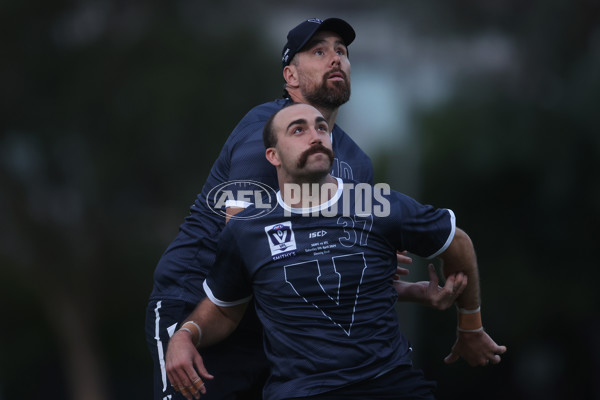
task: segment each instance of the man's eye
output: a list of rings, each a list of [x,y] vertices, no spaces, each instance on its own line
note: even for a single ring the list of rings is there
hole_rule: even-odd
[[[316,50],[315,53],[315,55],[319,55],[319,56],[324,54],[325,53],[321,50]]]

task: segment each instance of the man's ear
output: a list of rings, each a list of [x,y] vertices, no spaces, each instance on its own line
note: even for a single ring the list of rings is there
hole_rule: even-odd
[[[291,64],[284,67],[283,71],[283,75],[285,82],[286,80],[287,85],[293,88],[297,88],[299,85],[298,77],[298,73],[297,68],[293,65]]]
[[[265,154],[266,158],[270,163],[276,167],[282,164],[281,163],[277,151],[274,147],[271,147],[266,149],[266,153]]]

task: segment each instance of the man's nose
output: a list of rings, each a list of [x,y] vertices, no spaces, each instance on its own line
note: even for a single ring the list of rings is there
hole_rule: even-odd
[[[333,66],[340,65],[341,63],[341,59],[340,55],[336,52],[334,51],[331,61],[331,64],[329,65]]]
[[[322,144],[322,138],[320,133],[314,128],[311,129],[311,134],[310,143],[311,145],[318,144]]]

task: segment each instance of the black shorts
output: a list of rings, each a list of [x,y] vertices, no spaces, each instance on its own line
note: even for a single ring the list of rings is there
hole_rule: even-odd
[[[263,348],[262,329],[257,317],[252,303],[250,304],[242,321],[239,326],[230,337],[213,346],[200,349],[200,353],[208,371],[214,376],[214,380],[205,380],[207,394],[202,396],[202,400],[257,400],[262,399],[262,389],[267,378],[269,369]],[[168,300],[154,300],[149,302],[147,308],[145,329],[147,342],[154,364],[154,400],[181,400],[185,399],[182,395],[173,390],[166,375],[164,360],[169,339],[181,323],[192,311],[197,305],[180,301]]]
[[[435,400],[434,394],[437,384],[433,381],[426,380],[421,370],[414,369],[410,366],[400,366],[376,378],[360,382],[332,391],[318,395],[302,398],[308,400],[328,400],[351,399],[388,400]]]

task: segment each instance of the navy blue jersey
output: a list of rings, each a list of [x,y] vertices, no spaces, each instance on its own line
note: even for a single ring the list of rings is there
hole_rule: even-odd
[[[265,159],[265,150],[262,139],[262,130],[267,120],[287,103],[290,99],[280,99],[260,105],[252,109],[239,123],[229,137],[214,164],[200,194],[190,209],[190,213],[181,226],[177,236],[169,246],[159,261],[154,274],[154,287],[150,299],[173,299],[196,303],[204,297],[202,283],[214,263],[217,239],[225,224],[225,220],[223,216],[213,211],[215,205],[210,203],[208,195],[213,189],[226,182],[242,180],[248,180],[262,182],[273,188],[277,187],[276,169]],[[342,129],[335,125],[332,131],[332,139],[333,149],[336,155],[332,170],[332,175],[363,182],[373,183],[373,170],[371,160]]]
[[[278,204],[272,212],[259,218],[231,220],[219,240],[215,267],[204,283],[205,292],[215,304],[227,307],[245,302],[254,296],[256,311],[264,327],[266,353],[271,365],[271,375],[265,387],[265,399],[309,396],[375,377],[396,366],[411,364],[409,343],[401,333],[394,306],[398,296],[393,286],[393,276],[396,271],[396,250],[406,250],[426,258],[435,257],[445,250],[454,237],[455,221],[453,211],[424,205],[403,194],[389,190],[379,192],[371,185],[343,182],[338,177],[338,191],[329,203],[315,209],[290,209],[278,198]],[[251,206],[240,214],[252,213]]]

